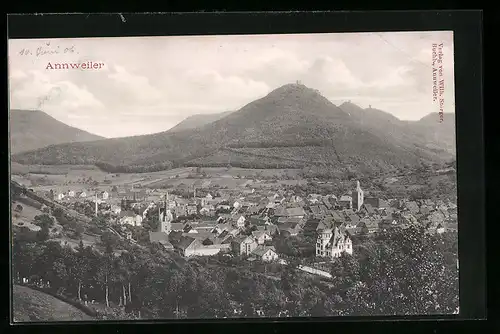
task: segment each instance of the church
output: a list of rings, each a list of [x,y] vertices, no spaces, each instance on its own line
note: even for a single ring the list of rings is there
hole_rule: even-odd
[[[158,232],[162,232],[168,234],[170,234],[171,230],[171,223],[174,219],[172,211],[168,208],[167,203],[168,199],[164,201],[164,206],[163,208],[159,207],[159,221]]]
[[[168,194],[167,198],[164,202],[163,208],[161,207],[158,208],[159,212],[159,219],[158,230],[155,232],[149,231],[150,242],[158,242],[162,244],[165,248],[169,249],[173,249],[172,245],[169,241],[169,235],[171,231],[171,223],[174,218],[172,213],[170,209],[169,210],[167,205],[168,199]]]

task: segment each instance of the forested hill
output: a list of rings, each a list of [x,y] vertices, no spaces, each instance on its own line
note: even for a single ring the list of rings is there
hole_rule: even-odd
[[[417,165],[423,162],[435,163],[449,160],[451,156],[444,148],[430,147],[422,140],[410,135],[403,137],[395,133],[387,133],[373,125],[361,122],[343,107],[337,107],[316,90],[299,84],[288,84],[274,90],[264,97],[248,104],[241,109],[203,126],[179,131],[170,131],[149,135],[112,139],[94,142],[56,145],[35,151],[13,155],[12,160],[26,164],[96,164],[109,171],[148,171],[165,169],[185,165],[213,166],[230,164],[242,167],[263,168],[278,167],[286,162],[286,167],[301,166],[308,162],[320,162],[334,169],[384,170]]]

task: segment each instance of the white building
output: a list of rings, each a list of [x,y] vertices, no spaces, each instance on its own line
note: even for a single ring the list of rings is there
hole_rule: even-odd
[[[244,216],[242,215],[237,219],[236,223],[237,227],[242,228],[245,226],[245,220],[246,220]]]
[[[364,202],[364,193],[360,186],[360,182],[358,180],[356,183],[356,188],[352,193],[352,207],[355,211],[359,211],[362,206]]]
[[[103,191],[101,194],[103,200],[108,200],[109,198],[109,193],[107,191]]]
[[[119,221],[121,225],[127,224],[133,226],[141,226],[143,220],[141,215],[138,215],[130,211],[122,211],[120,214],[120,219]]]
[[[352,246],[352,241],[346,232],[342,232],[337,226],[333,229],[326,229],[322,231],[318,237],[316,247],[316,256],[333,258],[340,257],[343,251],[351,255],[353,251]]]
[[[265,244],[266,241],[271,241],[272,239],[272,237],[265,231],[254,231],[253,230],[252,235],[255,239],[259,245],[261,245]]]

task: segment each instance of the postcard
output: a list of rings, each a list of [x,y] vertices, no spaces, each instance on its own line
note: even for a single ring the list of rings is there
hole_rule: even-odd
[[[446,315],[459,313],[459,277],[453,31],[397,32],[36,39],[10,39],[8,45],[10,116],[11,199],[13,314],[14,322],[266,318],[400,315]]]

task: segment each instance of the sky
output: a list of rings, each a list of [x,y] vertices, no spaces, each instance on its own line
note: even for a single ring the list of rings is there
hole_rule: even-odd
[[[24,109],[41,110],[64,123],[108,138],[139,135],[166,131],[191,115],[217,113],[238,109],[283,85],[299,81],[309,87],[319,90],[321,94],[337,105],[349,100],[364,108],[371,107],[383,110],[405,120],[417,120],[430,113],[439,111],[439,104],[433,101],[433,64],[432,45],[443,43],[442,56],[444,87],[443,112],[454,113],[453,32],[389,32],[385,33],[353,33],[274,35],[235,35],[58,39],[9,40],[8,48],[10,109]],[[103,63],[98,69],[51,69],[56,63]]]

